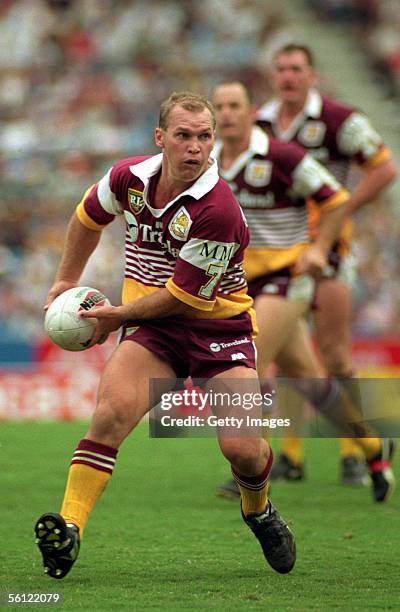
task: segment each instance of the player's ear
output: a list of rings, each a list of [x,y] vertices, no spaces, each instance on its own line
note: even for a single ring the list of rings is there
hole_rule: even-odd
[[[257,108],[256,106],[252,104],[250,108],[250,116],[252,121],[255,122],[257,113]]]
[[[163,148],[164,144],[163,141],[163,131],[160,127],[156,127],[154,136],[155,138],[155,143],[158,147]]]

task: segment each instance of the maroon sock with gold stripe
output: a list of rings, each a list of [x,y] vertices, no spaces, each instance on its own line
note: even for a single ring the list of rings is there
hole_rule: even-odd
[[[270,454],[265,468],[259,475],[253,476],[247,476],[239,473],[232,467],[232,473],[239,487],[241,494],[242,511],[245,516],[261,514],[265,509],[268,502],[268,479],[271,469],[273,461],[273,454],[270,448]]]

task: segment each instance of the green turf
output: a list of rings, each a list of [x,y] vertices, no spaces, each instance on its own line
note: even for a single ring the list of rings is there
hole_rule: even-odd
[[[398,493],[385,505],[373,504],[368,488],[350,489],[338,485],[338,442],[329,440],[307,440],[308,479],[305,483],[275,484],[271,497],[295,532],[298,549],[298,561],[294,571],[286,576],[277,575],[266,565],[257,541],[242,522],[237,503],[215,497],[215,488],[229,473],[213,439],[148,439],[147,425],[142,425],[122,447],[113,479],[92,515],[78,562],[65,580],[55,582],[42,573],[41,560],[33,541],[32,525],[43,511],[58,511],[69,458],[86,427],[82,423],[52,424],[1,424],[0,437],[1,542],[0,592],[59,592],[64,600],[58,609],[69,610],[267,610],[274,611],[341,610],[400,610],[400,514]],[[18,605],[6,609],[20,609],[27,606]]]

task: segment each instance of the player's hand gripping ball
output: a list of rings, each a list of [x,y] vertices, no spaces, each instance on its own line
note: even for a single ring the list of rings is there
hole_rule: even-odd
[[[46,312],[44,326],[46,332],[48,336],[55,344],[68,351],[81,351],[87,349],[93,335],[97,319],[86,319],[79,316],[80,312],[91,310],[99,306],[110,305],[110,302],[106,296],[96,289],[88,287],[74,287],[64,292],[55,298]]]

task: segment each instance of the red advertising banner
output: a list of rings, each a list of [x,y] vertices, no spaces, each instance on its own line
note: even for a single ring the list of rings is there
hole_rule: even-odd
[[[0,370],[0,420],[68,420],[89,418],[95,406],[100,371],[117,343],[114,336],[104,344],[96,346],[84,352],[69,352],[61,349],[46,339],[36,349],[37,361],[24,368],[9,368]]]
[[[103,345],[94,347],[87,351],[76,353],[64,351],[46,340],[37,349],[37,362],[26,368],[11,368],[0,370],[0,420],[61,420],[86,419],[90,417],[94,409],[100,372],[116,344],[115,336]],[[400,378],[400,340],[390,338],[379,340],[358,340],[354,342],[354,355],[360,377],[387,377]]]

